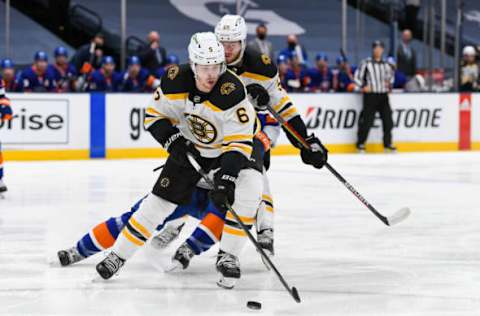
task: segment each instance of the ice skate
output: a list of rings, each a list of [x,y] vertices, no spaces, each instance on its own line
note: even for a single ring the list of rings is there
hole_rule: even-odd
[[[235,285],[237,280],[240,279],[241,274],[239,261],[237,257],[224,251],[220,250],[218,254],[217,259],[216,268],[220,275],[220,279],[216,282],[218,286],[226,289],[232,289]]]
[[[99,274],[102,278],[106,280],[111,278],[113,275],[117,273],[124,264],[125,260],[121,258],[116,254],[114,252],[110,252],[104,260],[102,260],[98,265],[97,263],[96,269]]]
[[[68,266],[72,264],[76,263],[86,258],[80,254],[77,248],[78,247],[72,247],[70,248],[65,250],[61,250],[57,252],[57,255],[61,265],[64,266]]]
[[[172,258],[172,264],[167,269],[168,273],[176,270],[183,269],[183,270],[188,268],[190,261],[195,255],[194,251],[191,248],[185,241],[177,250]]]

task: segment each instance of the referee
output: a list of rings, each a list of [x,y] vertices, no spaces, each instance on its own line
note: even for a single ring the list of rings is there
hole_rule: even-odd
[[[356,85],[363,91],[363,107],[360,116],[358,131],[358,137],[356,146],[358,151],[362,153],[365,152],[365,143],[367,139],[369,131],[374,121],[376,112],[378,111],[382,120],[383,130],[383,143],[385,152],[395,152],[396,148],[392,144],[392,137],[391,132],[393,127],[392,112],[389,102],[388,93],[391,89],[394,77],[393,69],[382,57],[384,50],[384,45],[382,41],[377,40],[372,43],[372,56],[362,61],[354,76]]]

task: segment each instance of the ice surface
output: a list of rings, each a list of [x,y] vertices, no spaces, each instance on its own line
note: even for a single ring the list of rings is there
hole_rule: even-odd
[[[389,215],[407,205],[413,212],[407,220],[393,227],[387,227],[376,218],[326,170],[318,171],[301,164],[300,157],[273,157],[270,176],[276,210],[276,255],[274,261],[289,283],[297,287],[303,302],[299,305],[291,299],[271,272],[267,272],[252,246],[248,245],[241,260],[243,277],[234,290],[224,290],[216,287],[217,276],[214,267],[215,248],[194,260],[188,270],[173,274],[164,274],[157,268],[169,260],[175,246],[158,255],[149,250],[139,252],[113,280],[106,282],[95,279],[95,265],[103,256],[98,255],[71,267],[61,268],[55,262],[55,251],[71,246],[94,224],[109,217],[119,215],[152,188],[156,175],[150,171],[162,161],[150,160],[117,160],[42,162],[6,162],[6,184],[10,187],[6,198],[0,201],[0,315],[330,315],[480,315],[480,153],[435,153],[431,154],[363,155],[331,155],[330,162],[365,197],[382,213]],[[245,306],[248,300],[261,301],[262,311],[251,311]],[[182,233],[182,240],[195,224],[193,220]]]

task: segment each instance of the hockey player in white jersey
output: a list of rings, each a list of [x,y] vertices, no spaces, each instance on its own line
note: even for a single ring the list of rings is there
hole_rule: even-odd
[[[105,279],[111,278],[137,250],[145,244],[158,224],[162,223],[175,209],[178,205],[187,204],[200,177],[187,159],[187,153],[194,155],[198,163],[207,171],[218,168],[214,175],[215,188],[210,193],[211,200],[218,209],[226,211],[227,205],[231,205],[244,220],[252,222],[261,199],[262,183],[261,173],[250,167],[253,149],[253,138],[256,131],[256,117],[254,108],[247,99],[244,85],[235,74],[226,69],[223,46],[219,43],[213,33],[198,33],[192,36],[188,49],[190,64],[171,67],[161,79],[161,83],[146,111],[145,126],[152,135],[170,154],[164,167],[152,191],[145,199],[138,210],[131,217],[121,232],[107,257],[96,266],[97,272]],[[224,276],[228,276],[233,267],[238,266],[238,256],[246,239],[233,235],[223,237],[217,260],[217,270]]]
[[[276,65],[272,62],[268,56],[246,47],[247,28],[244,19],[237,15],[224,15],[215,28],[215,34],[224,47],[227,67],[238,75],[243,82],[262,122],[262,132],[257,136],[265,146],[265,156],[263,160],[267,162],[263,173],[264,189],[262,196],[262,202],[258,210],[256,218],[257,235],[258,241],[262,248],[273,256],[274,250],[274,216],[273,201],[266,174],[270,153],[268,149],[274,146],[280,131],[279,124],[269,116],[266,110],[266,104],[270,104],[311,146],[312,150],[307,150],[293,137],[287,132],[287,136],[292,144],[301,150],[301,158],[304,163],[312,165],[316,168],[322,168],[328,157],[328,152],[315,135],[308,135],[305,124],[285,91],[281,86]],[[219,223],[206,220],[201,222],[196,231],[180,247],[173,257],[174,266],[186,268],[194,254],[199,254],[208,249],[197,246],[193,235],[199,230],[210,231],[217,231],[211,226]],[[168,226],[165,232],[160,233],[156,238],[163,247],[170,241],[168,232],[176,229]],[[233,217],[227,213],[226,224]],[[224,231],[224,235],[231,234],[230,230]]]

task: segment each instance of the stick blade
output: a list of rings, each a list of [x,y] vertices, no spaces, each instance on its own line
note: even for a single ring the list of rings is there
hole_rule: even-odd
[[[301,302],[301,300],[297,290],[296,287],[292,287],[291,290],[291,294],[296,302],[299,303]]]
[[[387,218],[389,226],[392,226],[397,224],[403,221],[410,215],[411,211],[408,207],[405,207],[399,210],[395,213]]]

